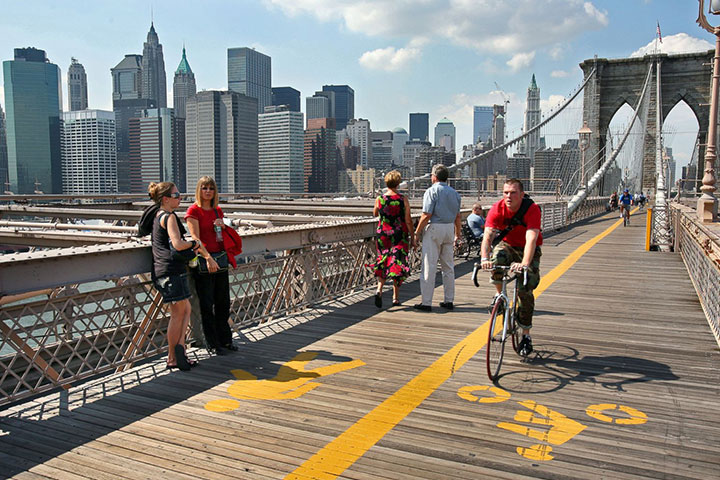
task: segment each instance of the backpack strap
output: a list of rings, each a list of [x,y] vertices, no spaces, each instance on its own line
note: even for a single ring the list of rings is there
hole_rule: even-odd
[[[530,207],[534,202],[527,194],[522,200],[521,206],[515,214],[510,220],[505,228],[493,239],[492,244],[493,247],[500,243],[504,238],[515,226],[520,225],[527,227],[523,219]]]

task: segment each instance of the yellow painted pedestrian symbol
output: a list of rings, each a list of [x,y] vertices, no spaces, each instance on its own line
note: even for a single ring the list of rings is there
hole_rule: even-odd
[[[586,410],[586,414],[593,418],[606,422],[624,425],[643,424],[647,422],[648,418],[645,413],[631,407],[613,404],[598,404],[589,406]],[[610,416],[602,412],[617,410],[629,416],[629,418],[620,418],[614,419]]]
[[[359,360],[337,363],[308,370],[306,367],[309,362],[315,359],[319,352],[302,352],[280,367],[276,376],[270,379],[258,380],[256,376],[246,371],[238,369],[230,371],[237,380],[228,389],[228,393],[234,398],[244,400],[272,400],[295,399],[322,385],[312,381],[318,378],[365,365],[363,361]],[[226,399],[209,401],[205,406],[206,410],[221,412],[233,410],[239,407],[240,403],[236,400]]]
[[[477,385],[473,386],[466,386],[459,389],[457,393],[463,399],[471,402],[486,403],[498,403],[506,401],[511,397],[510,393],[497,387],[490,387],[486,385]],[[478,397],[472,393],[477,391],[489,391],[493,393],[494,397]]]
[[[501,422],[496,426],[517,433],[548,444],[537,444],[528,448],[520,447],[516,449],[518,454],[529,459],[541,461],[546,461],[554,458],[550,453],[553,445],[557,446],[563,444],[584,430],[586,426],[533,401],[529,400],[517,403],[531,411],[517,410],[514,420],[520,422],[531,423],[536,425],[549,426],[549,430],[540,430],[517,424],[506,422]]]

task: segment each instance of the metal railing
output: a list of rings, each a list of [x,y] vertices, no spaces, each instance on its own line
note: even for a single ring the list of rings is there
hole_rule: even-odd
[[[687,269],[696,291],[706,317],[716,339],[720,347],[720,228],[718,224],[707,225],[698,221],[695,210],[677,203],[670,203],[669,208],[671,220],[675,234],[674,245],[674,251],[680,253]]]
[[[149,279],[151,256],[148,241],[121,244],[107,244],[0,256],[0,405],[78,382],[96,375],[126,369],[134,363],[167,352],[165,337],[170,314]],[[366,266],[376,256],[375,237],[376,219],[331,224],[282,227],[244,234],[242,262],[230,272],[231,312],[235,331],[312,307],[316,304],[368,288],[376,282],[372,273]],[[544,232],[568,227],[566,202],[541,203]],[[410,253],[409,262],[415,271],[419,266],[419,251]],[[199,309],[194,308],[192,324],[199,325]],[[588,216],[595,214],[593,208],[587,208]],[[571,221],[581,219],[579,210]]]

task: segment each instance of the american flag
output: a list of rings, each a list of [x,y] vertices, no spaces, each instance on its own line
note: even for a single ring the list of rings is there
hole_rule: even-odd
[[[662,39],[661,32],[659,24],[659,20],[657,23],[657,35],[659,39],[660,43],[662,43]]]

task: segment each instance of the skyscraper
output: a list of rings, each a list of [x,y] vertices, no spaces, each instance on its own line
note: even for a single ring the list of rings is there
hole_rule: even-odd
[[[6,126],[5,114],[0,103],[0,189],[5,190],[9,187],[8,166],[7,141]],[[4,184],[8,182],[7,186]]]
[[[185,121],[186,113],[186,100],[196,94],[196,86],[195,77],[187,61],[185,48],[184,46],[181,60],[175,72],[173,84],[173,106],[175,117],[174,123],[175,129],[174,137],[175,143],[175,159],[176,185],[179,190],[183,192],[187,191],[186,179],[185,175],[186,169]]]
[[[409,126],[410,128],[409,133],[411,141],[420,141],[424,142],[429,141],[429,113],[409,113]]]
[[[265,113],[258,115],[259,193],[300,193],[304,191],[304,142],[303,113],[290,111],[284,106],[270,106],[265,109]]]
[[[345,128],[350,120],[355,118],[354,103],[354,91],[349,85],[324,85],[322,89],[323,92],[334,92],[335,95],[333,108],[336,121],[336,130],[341,130]]]
[[[258,126],[257,99],[229,91],[202,91],[187,99],[186,108],[186,182],[190,189],[194,189],[199,178],[204,175],[213,176],[221,192],[236,193],[253,193],[258,191]]]
[[[155,108],[142,111],[139,117],[129,119],[128,133],[129,137],[129,159],[130,193],[143,193],[147,191],[148,184],[153,181],[172,181],[178,188],[180,174],[177,170],[176,143],[174,137],[175,131],[173,109],[163,108]]]
[[[174,113],[176,118],[185,118],[185,107],[187,99],[196,94],[196,83],[194,74],[191,69],[187,60],[185,47],[183,47],[181,60],[174,74],[173,89],[173,105]]]
[[[261,53],[251,48],[243,47],[239,48],[227,48],[228,89],[249,96],[258,100],[258,114],[263,113],[266,106],[272,105],[271,71],[271,57]]]
[[[68,70],[67,76],[68,88],[68,98],[70,111],[84,110],[88,108],[88,101],[87,78],[84,67],[75,58],[71,58],[71,64]]]
[[[348,137],[350,138],[353,146],[359,147],[360,151],[360,160],[359,164],[365,168],[368,168],[372,158],[371,141],[370,137],[371,129],[369,120],[365,119],[351,119],[348,123],[345,129]]]
[[[409,139],[409,135],[405,129],[401,127],[398,127],[392,130],[392,153],[393,165],[399,166],[403,166],[403,148],[405,144]]]
[[[143,48],[141,76],[142,80],[141,94],[141,98],[149,99],[153,101],[157,108],[163,108],[167,106],[166,79],[162,46],[159,42],[158,36],[152,23],[147,36],[147,40],[144,44]]]
[[[490,138],[494,119],[492,106],[473,106],[473,136],[472,143],[475,144],[479,142],[486,143]]]
[[[324,92],[316,92],[314,96],[306,98],[306,115],[308,122],[310,119],[333,118],[333,108],[332,99],[334,99],[334,93],[328,92],[333,95],[318,95]]]
[[[452,121],[444,117],[443,119],[438,122],[435,128],[435,140],[434,145],[444,147],[447,152],[455,152],[455,143],[456,129]]]
[[[376,132],[371,132],[370,136],[372,155],[370,156],[369,167],[374,169],[379,172],[387,172],[391,170],[392,160],[392,142],[393,134],[389,131],[380,131]]]
[[[115,124],[113,112],[98,110],[81,110],[63,113],[62,144],[62,168],[63,194],[108,194],[117,192],[117,170],[115,136]]]
[[[289,106],[290,111],[301,112],[300,97],[300,91],[288,86],[284,87],[271,87],[272,97],[272,105],[276,106],[287,105]]]
[[[153,99],[142,98],[142,56],[134,54],[125,55],[123,60],[111,70],[113,81],[113,110],[115,117],[118,185],[118,191],[122,193],[130,192],[129,135],[129,118],[137,118],[141,116],[143,110],[157,107]]]
[[[540,95],[540,90],[536,83],[535,75],[533,74],[530,86],[528,87],[527,94],[526,107],[524,125],[524,133],[529,131],[541,122]],[[535,131],[526,137],[521,143],[518,148],[519,152],[523,153],[534,162],[534,152],[540,148],[539,131]]]
[[[304,144],[304,191],[313,193],[328,192],[336,192],[338,179],[335,119],[331,118],[314,118],[306,120],[308,125],[305,131]]]
[[[61,78],[59,67],[48,60],[44,50],[32,48],[19,48],[14,50],[14,60],[3,61],[4,84],[7,130],[8,170],[10,188],[14,193],[31,194],[38,188],[47,193],[62,193],[61,145],[60,141],[61,125],[60,114],[62,109]]]

